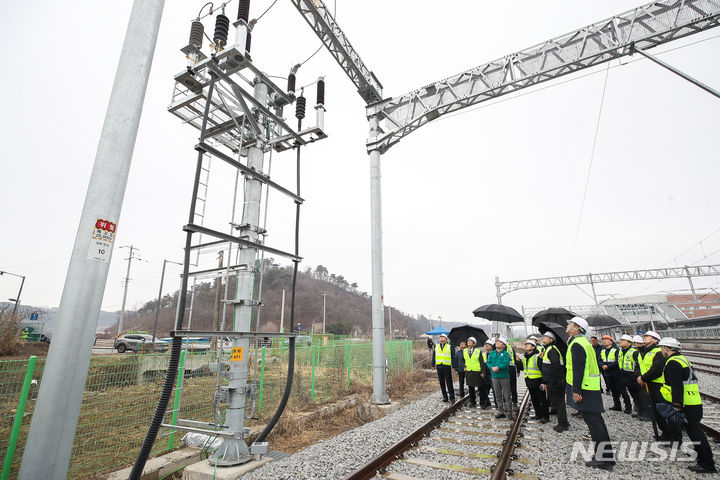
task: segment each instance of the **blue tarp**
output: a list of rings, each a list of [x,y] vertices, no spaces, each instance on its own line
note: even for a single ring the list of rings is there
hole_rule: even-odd
[[[450,333],[449,331],[440,326],[439,326],[434,328],[434,329],[427,332],[425,333],[428,335],[439,335],[444,333],[446,335]]]

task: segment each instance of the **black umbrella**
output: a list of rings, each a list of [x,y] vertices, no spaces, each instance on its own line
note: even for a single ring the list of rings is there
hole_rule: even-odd
[[[452,328],[448,336],[453,345],[458,346],[462,341],[466,341],[470,337],[475,337],[478,346],[482,346],[488,338],[488,336],[482,328],[466,325]]]
[[[479,307],[472,312],[475,317],[485,318],[486,320],[508,323],[519,322],[524,322],[523,316],[513,308],[504,305],[496,304],[490,304]]]
[[[563,356],[564,357],[567,351],[568,336],[565,331],[566,327],[553,322],[538,322],[536,325],[541,333],[542,334],[550,330],[555,336],[555,343],[558,348]]]
[[[589,316],[585,318],[589,326],[598,327],[604,327],[609,326],[622,325],[618,320],[611,316],[603,314],[595,314]]]
[[[563,308],[550,308],[536,313],[532,318],[532,325],[537,326],[541,322],[551,322],[563,326],[567,326],[567,321],[577,315],[570,311]]]

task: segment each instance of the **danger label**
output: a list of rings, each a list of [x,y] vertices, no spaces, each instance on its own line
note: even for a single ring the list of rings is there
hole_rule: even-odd
[[[116,224],[110,221],[102,219],[97,219],[91,237],[87,258],[89,260],[97,261],[105,263],[109,262],[116,229]]]
[[[243,347],[233,347],[232,349],[232,353],[230,359],[230,361],[237,361],[241,362],[243,359]]]

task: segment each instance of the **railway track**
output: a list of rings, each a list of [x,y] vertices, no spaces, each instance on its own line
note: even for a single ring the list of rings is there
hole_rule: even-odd
[[[701,425],[707,435],[713,437],[716,441],[720,441],[720,398],[706,393],[700,392],[701,397],[704,401],[703,408],[703,419]]]
[[[428,470],[452,472],[462,472],[482,476],[488,475],[491,480],[505,479],[507,475],[526,480],[538,479],[535,475],[515,473],[512,468],[512,462],[538,465],[537,460],[521,457],[516,453],[523,448],[520,441],[526,431],[527,416],[530,409],[530,396],[522,384],[518,381],[518,394],[521,398],[515,420],[495,419],[495,409],[485,410],[467,407],[468,395],[462,398],[425,424],[390,447],[348,476],[345,480],[365,480],[379,477],[394,480],[417,480],[428,477]],[[473,466],[459,465],[448,459],[470,459]],[[411,474],[413,470],[417,470],[416,475]]]

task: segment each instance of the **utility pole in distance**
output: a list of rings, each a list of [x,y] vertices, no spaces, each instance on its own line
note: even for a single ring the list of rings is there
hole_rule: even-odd
[[[118,326],[117,335],[120,336],[122,332],[123,323],[125,312],[126,303],[128,288],[130,277],[129,278],[130,273],[131,263],[133,258],[133,252],[139,250],[132,245],[128,246],[121,246],[120,248],[130,248],[129,256],[126,260],[128,261],[127,270],[125,280],[123,299],[121,309],[119,321]]]
[[[59,315],[44,370],[19,473],[19,480],[66,479],[87,376],[93,341],[107,279],[114,237],[121,210],[163,9],[165,0],[135,0],[133,4],[91,175],[60,303]]]
[[[326,298],[327,294],[325,293],[322,294],[323,300],[323,332],[321,333],[325,334],[326,332]]]

